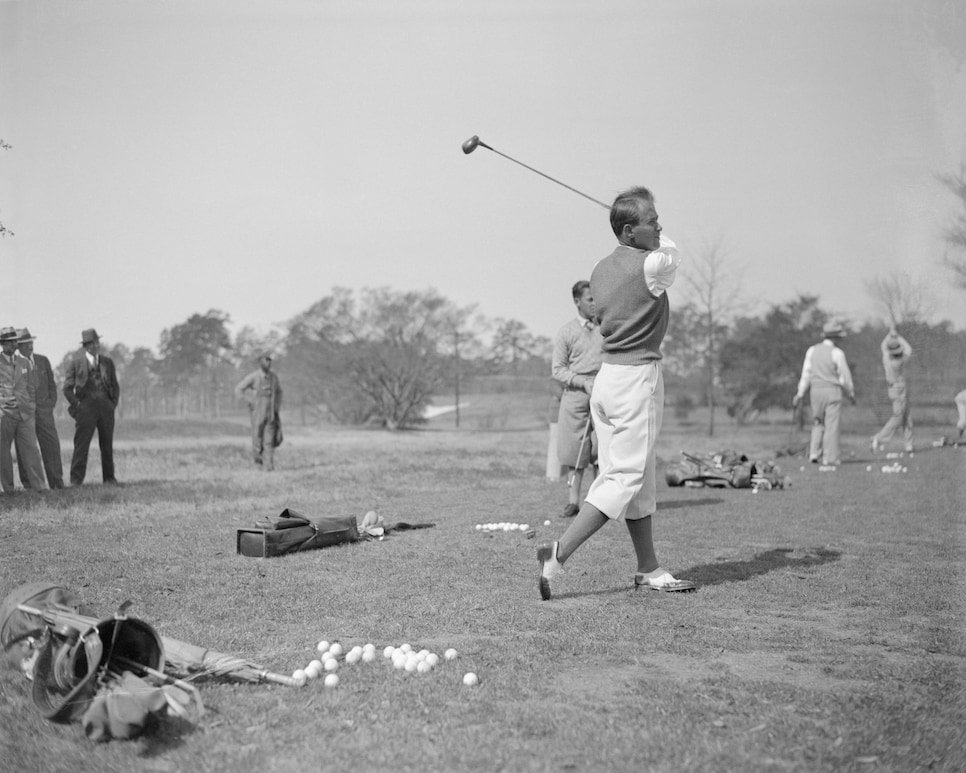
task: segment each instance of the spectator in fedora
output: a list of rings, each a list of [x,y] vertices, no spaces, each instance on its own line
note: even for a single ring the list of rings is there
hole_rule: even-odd
[[[913,452],[913,427],[908,399],[908,386],[906,376],[906,367],[912,355],[912,347],[897,331],[893,325],[880,345],[884,371],[888,387],[888,393],[892,406],[892,414],[880,431],[871,438],[871,447],[874,454],[886,445],[898,429],[902,429],[906,452]]]
[[[99,336],[94,328],[82,331],[82,348],[73,354],[68,364],[63,390],[69,405],[68,411],[75,420],[74,445],[70,471],[71,486],[78,486],[83,483],[86,473],[89,448],[95,429],[97,430],[101,459],[103,482],[109,484],[116,484],[113,455],[113,435],[115,420],[115,411],[120,393],[115,366],[111,358],[100,354]]]
[[[834,467],[840,463],[840,415],[843,396],[847,396],[854,405],[855,393],[851,374],[844,352],[835,344],[845,336],[845,330],[838,324],[827,324],[823,330],[823,340],[806,351],[800,380],[796,394],[793,399],[793,406],[797,407],[806,391],[810,391],[810,401],[813,420],[809,453],[810,462]]]
[[[48,358],[34,352],[34,342],[36,338],[31,335],[29,329],[25,328],[18,331],[18,351],[29,362],[36,384],[36,404],[35,423],[36,435],[48,484],[51,489],[59,489],[64,487],[60,442],[53,414],[57,399],[57,387],[52,368]],[[29,488],[29,481],[22,455],[18,449],[18,465],[21,483]]]
[[[248,375],[236,386],[235,392],[238,398],[246,400],[249,406],[252,429],[252,444],[253,460],[256,466],[267,471],[274,470],[274,450],[282,441],[279,414],[282,397],[282,390],[277,376],[272,370],[272,354],[266,351],[258,358],[259,368]]]
[[[0,403],[0,487],[5,492],[14,491],[13,461],[11,448],[15,442],[18,450],[18,457],[22,457],[29,488],[35,491],[46,489],[41,458],[35,428],[35,382],[28,360],[17,354],[18,333],[14,327],[3,327],[0,331]]]

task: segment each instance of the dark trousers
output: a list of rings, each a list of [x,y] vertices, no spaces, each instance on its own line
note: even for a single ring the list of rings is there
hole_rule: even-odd
[[[36,434],[48,485],[52,489],[59,489],[64,487],[60,440],[57,432],[52,408],[38,407],[36,411],[35,420]],[[25,488],[29,488],[29,481],[20,452],[17,457],[20,479]]]
[[[89,446],[95,430],[97,430],[101,457],[103,480],[107,482],[114,482],[113,439],[115,405],[104,396],[89,396],[78,402],[75,423],[74,447],[70,471],[71,485],[80,485],[85,478],[87,465]]]

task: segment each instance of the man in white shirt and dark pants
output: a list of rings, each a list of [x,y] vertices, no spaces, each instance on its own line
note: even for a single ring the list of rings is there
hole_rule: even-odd
[[[798,406],[806,391],[810,391],[810,401],[813,420],[809,453],[810,462],[835,467],[841,462],[840,441],[840,416],[843,396],[847,396],[854,405],[855,393],[851,373],[844,353],[835,343],[846,335],[843,328],[836,324],[829,324],[824,327],[822,343],[811,346],[806,352],[800,381],[792,405]]]

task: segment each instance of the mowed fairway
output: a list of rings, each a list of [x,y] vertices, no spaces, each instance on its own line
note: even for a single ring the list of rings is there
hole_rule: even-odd
[[[78,725],[58,726],[42,720],[20,673],[0,670],[0,771],[517,771],[961,771],[966,769],[966,528],[966,449],[924,448],[904,461],[908,474],[882,474],[883,456],[873,461],[861,435],[846,437],[847,461],[833,474],[779,459],[794,481],[790,490],[769,492],[668,488],[661,477],[655,538],[663,566],[702,587],[692,595],[633,590],[634,558],[624,524],[610,524],[574,555],[547,603],[538,600],[535,546],[562,533],[565,486],[544,480],[546,428],[509,432],[287,431],[275,475],[258,474],[249,467],[245,431],[214,427],[182,433],[175,423],[136,433],[135,425],[119,426],[117,489],[96,485],[38,496],[0,496],[0,597],[26,581],[51,580],[72,589],[106,614],[126,599],[159,633],[249,658],[286,674],[310,662],[319,639],[378,646],[376,662],[341,666],[338,688],[199,683],[208,712],[194,725],[170,719],[139,740],[91,745]],[[433,523],[434,528],[281,558],[255,559],[235,556],[235,530],[288,507],[312,516],[380,513],[389,522]],[[727,432],[721,441],[670,426],[658,451],[665,462],[680,451],[730,447],[756,454],[789,443],[788,425]],[[419,676],[395,669],[382,656],[383,646],[405,643],[439,652],[454,646],[460,657]],[[503,520],[535,526],[535,540],[518,531],[483,535],[474,525]],[[479,674],[479,687],[462,686],[467,670]]]

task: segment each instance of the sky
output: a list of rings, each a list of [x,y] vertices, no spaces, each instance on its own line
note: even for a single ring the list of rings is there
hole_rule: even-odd
[[[460,145],[471,136],[604,202],[632,184],[653,189],[665,234],[680,244],[686,259],[670,301],[681,303],[693,256],[717,247],[749,308],[759,311],[807,292],[844,320],[863,321],[877,313],[865,287],[869,280],[901,272],[931,291],[933,316],[966,328],[966,296],[938,264],[957,201],[936,179],[966,162],[966,0],[489,0],[483,4],[445,0],[0,0],[0,137],[12,147],[0,153],[0,221],[16,235],[0,239],[0,325],[29,326],[39,351],[58,361],[93,326],[107,342],[156,348],[162,330],[213,308],[230,314],[234,332],[246,325],[268,333],[338,287],[436,291],[462,307],[474,304],[487,317],[521,320],[534,334],[550,336],[574,314],[569,288],[616,244],[603,208],[483,148],[465,156]]]

